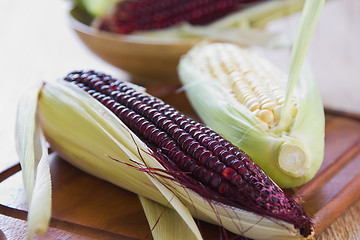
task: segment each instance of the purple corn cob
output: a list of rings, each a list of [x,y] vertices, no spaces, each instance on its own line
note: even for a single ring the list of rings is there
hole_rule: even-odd
[[[103,18],[100,25],[100,29],[107,31],[123,34],[127,34],[136,31],[143,31],[155,29],[164,29],[181,22],[188,22],[194,25],[205,25],[226,15],[245,7],[249,4],[261,1],[262,0],[177,0],[126,0],[116,4],[110,14]]]
[[[251,160],[249,156],[206,126],[185,116],[171,106],[152,96],[137,91],[125,83],[117,80],[108,75],[91,71],[76,71],[69,74],[64,80],[71,82],[81,88],[108,108],[138,136],[153,152],[156,159],[168,170],[169,174],[181,172],[184,174],[173,174],[174,178],[180,183],[193,190],[207,199],[217,201],[232,206],[257,213],[264,216],[269,216],[289,222],[299,229],[302,235],[307,236],[311,233],[311,225],[310,220],[300,205],[287,195]]]

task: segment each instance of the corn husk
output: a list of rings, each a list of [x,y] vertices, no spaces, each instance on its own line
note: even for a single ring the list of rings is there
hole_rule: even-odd
[[[75,166],[91,174],[135,193],[139,195],[151,228],[154,227],[153,234],[154,239],[177,239],[177,232],[183,232],[187,239],[202,239],[201,235],[193,217],[212,223],[220,225],[234,233],[244,235],[253,239],[305,239],[293,225],[277,219],[266,217],[205,199],[196,193],[183,187],[164,173],[155,170],[163,168],[152,155],[150,149],[134,134],[111,112],[95,99],[74,85],[62,81],[57,83],[46,83],[34,91],[30,92],[33,97],[27,102],[21,101],[19,107],[17,141],[25,146],[28,152],[44,149],[44,141],[39,146],[31,141],[34,134],[25,128],[33,129],[35,125],[39,134],[43,133],[52,148],[65,159]],[[50,205],[45,203],[51,203],[51,191],[43,191],[49,190],[50,182],[50,176],[46,154],[43,154],[43,164],[48,171],[36,171],[32,164],[32,157],[26,156],[21,158],[24,174],[24,181],[30,205],[29,216],[39,216],[35,218],[28,218],[29,226],[41,226],[38,228],[29,228],[29,238],[34,232],[41,233],[47,228],[50,215],[42,212],[50,213]],[[37,179],[42,179],[43,185],[36,189],[33,179],[34,174]],[[22,148],[18,151],[20,156],[26,155]],[[161,211],[165,212],[157,219]],[[159,223],[153,227],[158,219]]]
[[[219,19],[207,25],[193,25],[186,22],[182,22],[165,29],[159,29],[144,31],[139,31],[133,32],[129,35],[144,37],[142,41],[153,41],[160,42],[171,40],[179,41],[185,39],[204,39],[216,41],[227,41],[245,45],[251,45],[271,47],[277,48],[287,46],[290,44],[285,36],[278,32],[271,32],[264,29],[267,23],[276,19],[290,15],[301,10],[304,4],[305,0],[283,0],[279,1],[265,1],[254,4],[249,4],[246,7]],[[92,0],[74,0],[77,7],[84,10],[93,20],[91,24],[94,28],[98,28],[102,18],[108,14],[112,14],[113,10],[113,4],[122,0],[108,0],[104,1]]]
[[[305,0],[284,0],[282,1],[267,1],[251,6],[228,15],[207,25],[201,26],[195,26],[187,23],[183,23],[163,30],[154,30],[142,32],[136,32],[132,35],[146,36],[147,37],[162,39],[160,38],[173,39],[199,38],[216,41],[232,42],[243,45],[252,46],[272,47],[277,48],[287,46],[290,44],[279,32],[271,32],[264,30],[264,28],[268,22],[294,13],[300,11],[303,7]]]
[[[280,119],[276,127],[270,129],[266,126],[244,105],[237,100],[232,88],[225,84],[221,79],[214,77],[206,67],[207,53],[215,48],[231,49],[238,54],[239,47],[228,43],[203,43],[196,46],[181,59],[178,69],[179,75],[190,102],[204,123],[222,135],[247,153],[280,187],[289,188],[301,185],[312,179],[320,167],[324,156],[324,132],[325,126],[323,105],[316,81],[308,65],[302,67],[310,39],[324,1],[307,1],[305,6],[302,20],[297,38],[293,48],[288,80],[280,83],[286,92],[286,96]],[[256,61],[265,61],[250,50],[239,50],[239,54],[246,56],[253,56]],[[293,98],[297,102],[297,115],[293,117],[290,102]],[[266,65],[278,72],[277,68],[267,61]]]

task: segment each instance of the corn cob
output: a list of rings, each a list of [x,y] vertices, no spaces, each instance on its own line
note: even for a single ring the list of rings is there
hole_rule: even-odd
[[[309,234],[308,219],[302,209],[290,198],[286,198],[284,194],[245,153],[205,126],[190,119],[160,100],[145,94],[136,91],[124,83],[116,80],[107,75],[91,72],[74,72],[68,75],[64,80],[74,83],[99,101],[117,116],[150,147],[161,163],[169,172],[183,171],[191,174],[196,181],[186,175],[182,176],[174,175],[174,178],[181,177],[178,181],[186,186],[208,198],[233,206],[251,210],[257,213],[275,217],[292,223],[303,230],[305,234]],[[211,193],[199,191],[200,186],[197,181],[207,188],[212,189]],[[282,214],[287,212],[289,215]]]
[[[256,239],[269,239],[280,238],[303,239],[311,236],[312,230],[310,220],[300,205],[287,195],[242,151],[204,125],[190,119],[162,101],[143,92],[137,90],[128,84],[117,80],[108,75],[91,71],[75,71],[56,84],[46,83],[42,86],[38,96],[37,112],[39,125],[53,149],[70,162],[86,171],[143,196],[165,205],[169,203],[186,220],[186,211],[203,220],[221,225],[232,232]],[[187,218],[186,223],[191,229],[191,224]],[[180,201],[177,204],[173,203],[178,197]],[[188,210],[181,209],[183,204]],[[124,123],[128,128],[121,127]],[[197,231],[192,229],[196,236]],[[102,144],[101,149],[97,144]]]
[[[249,154],[254,161],[281,187],[292,187],[300,185],[310,180],[318,170],[322,162],[324,146],[324,115],[320,96],[316,84],[311,76],[307,76],[303,83],[298,85],[294,96],[292,96],[287,107],[290,117],[285,120],[283,118],[284,101],[286,96],[286,76],[267,60],[256,53],[241,48],[233,44],[223,43],[200,44],[181,59],[179,66],[179,74],[192,105],[205,123],[230,141]]]
[[[175,0],[169,1],[147,0],[137,0],[133,1],[121,1],[115,5],[111,11],[100,20],[99,28],[103,30],[123,34],[131,33],[135,31],[144,31],[158,29],[163,29],[183,22],[187,22],[193,25],[204,25],[212,22],[228,14],[236,11],[257,2],[264,1],[262,0],[224,0],[220,1],[216,0],[191,0],[181,1]]]

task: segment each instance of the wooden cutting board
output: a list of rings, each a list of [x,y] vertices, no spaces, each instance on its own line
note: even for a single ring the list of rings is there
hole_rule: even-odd
[[[137,196],[132,193],[89,175],[74,167],[53,153],[50,160],[53,188],[53,207],[51,223],[51,227],[46,235],[36,239],[152,239],[151,232]],[[286,190],[291,194],[303,205],[305,209],[314,219],[316,235],[320,234],[347,209],[360,198],[360,119],[356,116],[348,116],[331,113],[326,114],[325,160],[317,176],[309,183],[295,190]],[[7,221],[9,227],[16,229],[16,224],[23,225],[25,223],[16,219],[26,219],[26,211],[25,196],[22,184],[20,166],[18,164],[0,173],[0,213],[9,217]],[[160,86],[153,86],[147,91],[173,105],[184,113],[193,118],[197,119],[183,92],[179,92],[179,87],[176,83]],[[199,221],[198,223],[205,239],[219,239],[225,236],[231,239],[234,235],[224,231],[216,226]],[[19,239],[24,237],[24,232],[19,232],[17,236]],[[6,237],[0,234],[0,239],[6,239]],[[13,222],[15,226],[10,226]]]

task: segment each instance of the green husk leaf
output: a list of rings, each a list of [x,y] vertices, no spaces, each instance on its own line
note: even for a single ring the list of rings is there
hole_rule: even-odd
[[[304,7],[303,14],[300,25],[294,44],[291,55],[290,67],[288,79],[287,86],[286,96],[283,110],[281,114],[281,119],[279,125],[279,131],[283,130],[288,126],[291,121],[290,105],[291,97],[292,97],[296,82],[299,76],[307,51],[310,42],[317,22],[321,11],[324,4],[325,0],[314,1],[308,0]]]
[[[83,9],[92,16],[95,17],[99,17],[105,14],[114,3],[122,1],[123,0],[73,0],[74,4],[78,7]]]
[[[51,182],[49,166],[47,159],[48,155],[45,139],[41,129],[36,120],[36,109],[37,105],[38,91],[31,91],[22,98],[18,106],[18,110],[16,122],[16,146],[22,170],[23,181],[26,194],[28,209],[28,229],[27,238],[31,239],[34,232],[35,233],[41,234],[45,233],[48,226],[51,214]]]

